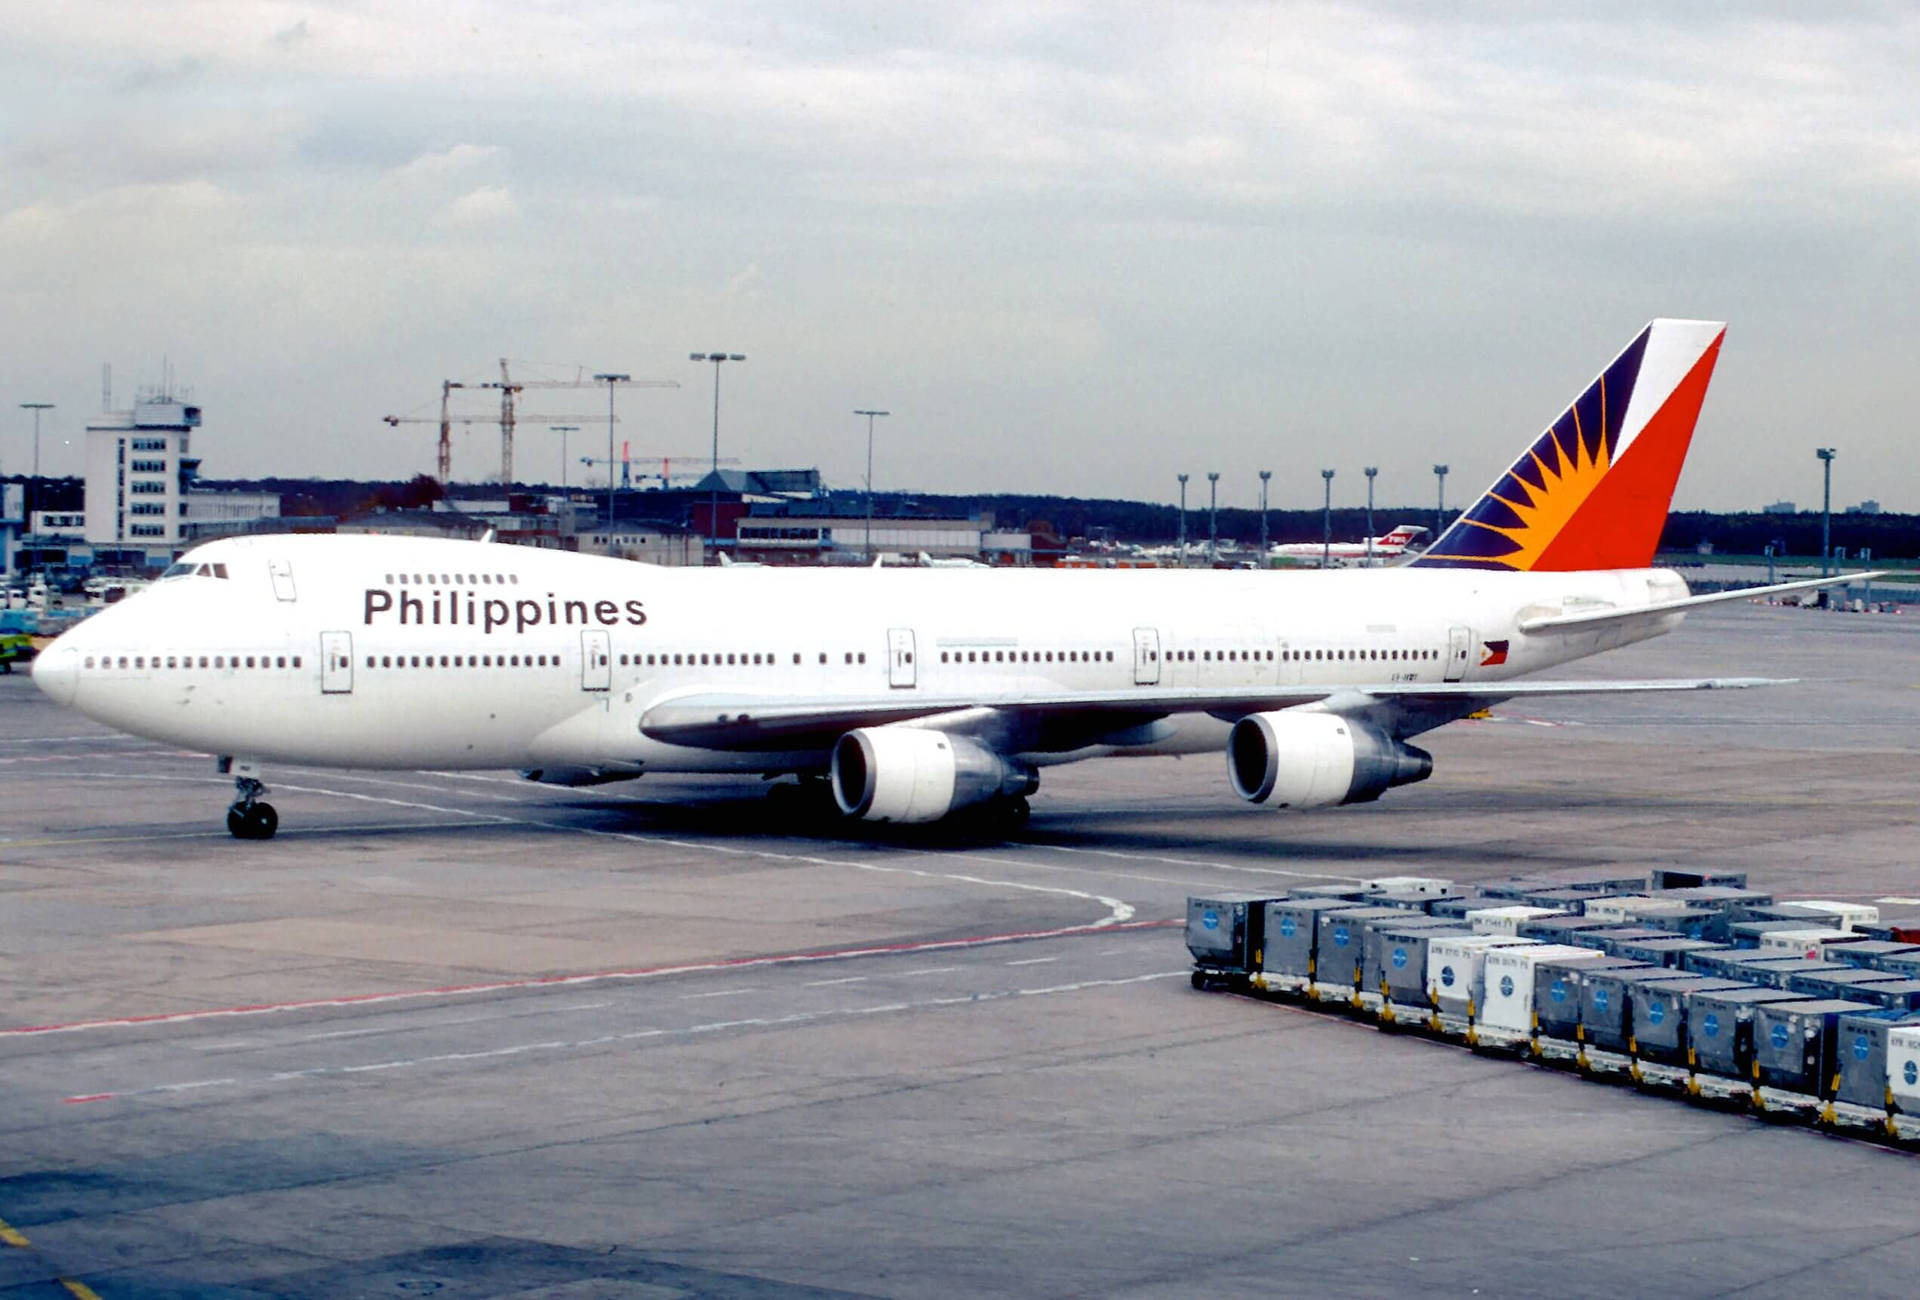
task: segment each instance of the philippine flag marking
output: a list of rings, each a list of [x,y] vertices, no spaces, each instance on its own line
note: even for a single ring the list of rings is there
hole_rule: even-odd
[[[1507,662],[1509,642],[1505,640],[1483,642],[1485,652],[1480,666],[1485,667],[1501,665]]]

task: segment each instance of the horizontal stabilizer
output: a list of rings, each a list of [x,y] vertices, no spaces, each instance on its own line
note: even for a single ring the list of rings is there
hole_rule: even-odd
[[[1869,571],[1695,595],[1647,605],[1592,610],[1522,619],[1517,626],[1522,633],[1583,629],[1657,616],[1715,604],[1766,597],[1884,577],[1885,571]]]

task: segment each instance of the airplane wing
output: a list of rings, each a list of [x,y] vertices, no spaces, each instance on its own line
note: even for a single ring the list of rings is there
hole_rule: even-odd
[[[1517,626],[1522,633],[1583,629],[1657,616],[1714,604],[1813,589],[1885,576],[1886,571],[1867,571],[1703,594],[1645,605],[1577,611],[1521,619]]]
[[[1071,692],[998,701],[990,697],[893,696],[812,702],[775,697],[707,693],[674,697],[647,707],[640,720],[640,732],[663,743],[738,752],[825,751],[847,730],[912,722],[979,737],[1005,752],[1061,752],[1101,743],[1148,743],[1144,730],[1171,714],[1204,713],[1229,721],[1254,713],[1304,706],[1372,720],[1403,739],[1516,697],[1741,689],[1780,684],[1792,679],[1739,678],[1384,684],[1365,686],[1269,686],[1227,689],[1138,687],[1122,693]]]

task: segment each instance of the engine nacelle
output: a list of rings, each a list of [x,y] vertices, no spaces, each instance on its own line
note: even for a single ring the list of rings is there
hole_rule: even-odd
[[[1372,801],[1388,788],[1425,779],[1432,771],[1431,754],[1395,739],[1378,728],[1332,713],[1289,710],[1248,715],[1233,726],[1227,749],[1229,777],[1236,794],[1252,803],[1272,802],[1275,807],[1303,809]]]
[[[934,730],[905,727],[883,727],[852,730],[836,742],[831,761],[831,785],[838,807],[848,815],[872,821],[928,824],[956,810],[996,798],[1028,795],[1038,786],[1035,772],[972,740]]]

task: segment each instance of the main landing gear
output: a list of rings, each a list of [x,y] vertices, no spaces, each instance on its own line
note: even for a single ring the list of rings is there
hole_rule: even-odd
[[[278,826],[277,811],[259,797],[267,792],[267,787],[257,774],[257,768],[252,762],[235,762],[232,758],[224,757],[218,762],[221,773],[234,772],[237,797],[228,810],[226,820],[228,830],[235,838],[247,840],[265,840],[274,837]]]

